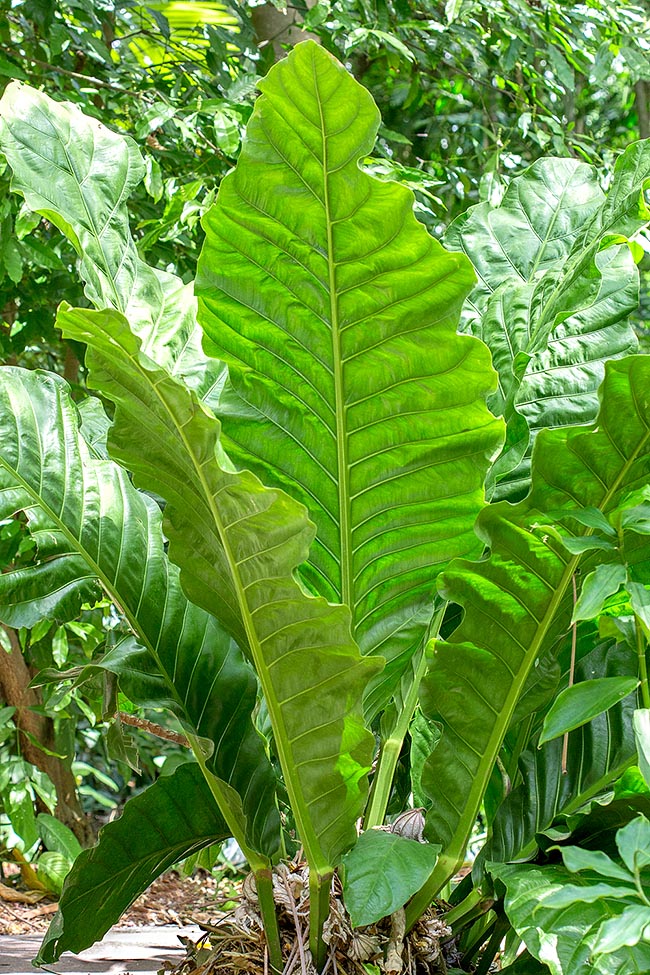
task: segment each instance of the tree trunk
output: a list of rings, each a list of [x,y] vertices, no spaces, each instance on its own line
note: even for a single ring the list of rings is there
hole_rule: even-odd
[[[3,631],[8,637],[11,647],[10,654],[0,646],[0,695],[8,706],[17,708],[15,720],[18,729],[21,753],[26,760],[48,775],[55,787],[57,802],[55,813],[58,819],[72,830],[83,845],[90,845],[94,840],[94,835],[89,821],[81,808],[76,791],[76,783],[70,767],[61,760],[42,751],[33,741],[38,742],[50,750],[54,750],[54,728],[52,720],[31,709],[42,703],[38,689],[28,687],[32,676],[23,656],[16,633],[13,629],[3,626]],[[41,802],[37,797],[37,805],[41,808]]]
[[[300,12],[292,7],[288,7],[287,13],[283,13],[270,3],[265,4],[252,8],[250,13],[257,40],[259,46],[271,45],[274,53],[274,59],[278,60],[283,57],[285,52],[282,45],[294,45],[306,39],[319,40],[316,35],[300,28],[301,19]],[[309,9],[316,4],[317,0],[306,0],[306,5]]]

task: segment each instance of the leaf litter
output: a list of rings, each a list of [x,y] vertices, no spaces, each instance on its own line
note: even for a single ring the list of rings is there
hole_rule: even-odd
[[[334,877],[330,894],[330,912],[322,933],[329,950],[322,975],[444,975],[458,964],[459,956],[450,929],[432,908],[424,914],[410,933],[405,932],[404,909],[369,926],[353,929],[342,899],[342,890],[338,877]],[[234,908],[207,924],[193,917],[205,933],[196,941],[182,937],[186,949],[185,957],[167,975],[271,975],[253,874],[248,874],[242,883]],[[273,886],[284,959],[283,975],[317,975],[309,948],[309,879],[307,863],[298,859],[274,868]]]

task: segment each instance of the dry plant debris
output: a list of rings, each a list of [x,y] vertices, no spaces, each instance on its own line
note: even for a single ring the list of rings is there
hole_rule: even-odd
[[[231,880],[218,881],[201,870],[191,877],[182,877],[177,872],[171,871],[155,881],[144,895],[138,898],[121,918],[118,927],[129,928],[151,925],[162,925],[210,922],[215,916],[215,900],[223,901],[232,887]],[[33,904],[33,892],[19,890],[6,883],[2,885],[10,892],[11,901],[4,898],[4,891],[0,891],[0,935],[44,934],[53,914],[57,909],[57,903],[50,898],[44,898]]]
[[[432,909],[422,918],[411,932],[406,935],[403,910],[368,927],[353,929],[342,901],[340,882],[335,877],[330,898],[330,914],[324,928],[324,938],[330,949],[322,975],[368,975],[374,971],[379,975],[444,975],[455,962],[455,947],[450,930]],[[210,924],[199,923],[206,934],[197,943],[185,938],[186,956],[170,975],[271,975],[253,876],[249,874],[243,882],[236,907]],[[309,889],[307,864],[295,861],[277,866],[274,875],[274,896],[277,907],[284,961],[283,975],[317,975],[309,949]]]

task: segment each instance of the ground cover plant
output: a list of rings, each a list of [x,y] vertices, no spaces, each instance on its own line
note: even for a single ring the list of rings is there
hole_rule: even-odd
[[[555,845],[578,835],[603,844],[647,806],[647,676],[650,443],[650,359],[639,355],[627,317],[639,301],[634,235],[646,225],[650,146],[637,142],[620,156],[607,194],[590,166],[570,160],[542,160],[512,183],[500,206],[481,204],[449,228],[446,250],[416,221],[408,189],[372,178],[359,164],[371,151],[380,118],[369,95],[331,56],[311,41],[299,46],[264,79],[236,169],[225,178],[204,223],[206,237],[193,286],[143,263],[129,230],[125,200],[145,173],[133,142],[25,85],[10,85],[0,105],[0,137],[18,193],[72,241],[90,308],[59,307],[62,335],[85,345],[89,384],[111,407],[88,431],[64,381],[51,374],[6,366],[0,372],[0,519],[23,512],[36,545],[35,563],[0,575],[0,618],[11,627],[72,618],[104,593],[122,614],[124,637],[79,671],[57,673],[56,681],[111,673],[134,704],[171,711],[182,723],[194,758],[150,786],[77,858],[38,960],[46,962],[96,941],[156,875],[178,860],[232,835],[250,862],[273,969],[285,965],[276,915],[273,868],[301,847],[309,870],[309,947],[319,972],[348,944],[329,924],[335,871],[353,926],[392,924],[370,943],[361,963],[389,971],[407,930],[416,928],[461,866],[479,811],[490,831],[472,874],[453,893],[447,918],[464,964],[486,972],[505,936],[512,959],[522,938],[529,971],[547,971],[546,932],[556,923],[550,909],[537,920],[510,905],[525,868],[501,865],[535,855],[553,862]],[[609,928],[593,952],[626,973],[645,960],[643,941],[613,947]],[[425,810],[424,837],[376,828],[401,822],[414,803]],[[622,897],[598,889],[611,913],[631,907],[629,863]]]

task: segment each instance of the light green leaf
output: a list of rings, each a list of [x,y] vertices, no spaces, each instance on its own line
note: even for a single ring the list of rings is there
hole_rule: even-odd
[[[71,861],[66,857],[60,853],[46,851],[39,856],[38,861],[38,869],[37,871],[39,879],[50,891],[58,895],[61,891],[65,879],[72,865]]]
[[[650,822],[644,815],[639,815],[626,826],[619,830],[616,836],[616,843],[620,856],[630,871],[635,872],[650,864]]]
[[[370,95],[322,47],[307,41],[298,45],[264,80],[236,170],[222,181],[216,204],[204,218],[206,238],[197,273],[196,289],[207,348],[228,362],[230,380],[219,405],[226,450],[239,467],[252,470],[264,482],[287,491],[307,507],[318,531],[302,574],[311,590],[352,607],[354,635],[364,654],[383,654],[389,662],[369,705],[369,718],[387,702],[424,634],[432,613],[436,576],[452,556],[479,551],[472,523],[484,500],[483,476],[500,442],[501,426],[486,409],[485,400],[495,381],[484,346],[456,333],[460,308],[474,278],[466,258],[447,253],[414,218],[412,193],[402,186],[372,178],[358,164],[372,149],[380,117]]]
[[[203,355],[192,288],[170,272],[150,268],[139,256],[129,228],[127,199],[146,174],[143,159],[134,141],[81,112],[73,103],[57,102],[31,87],[15,82],[8,86],[0,102],[0,145],[13,171],[12,188],[23,195],[29,208],[49,220],[71,241],[79,257],[79,269],[88,299],[98,308],[112,307],[126,314],[149,356],[181,376],[209,400],[222,378],[221,364]]]
[[[462,6],[462,0],[446,0],[445,7],[445,14],[448,24],[453,23],[459,16]]]
[[[34,809],[34,802],[32,794],[25,784],[19,783],[12,783],[0,795],[5,814],[8,818],[10,825],[18,840],[16,844],[21,852],[25,853],[33,848],[38,842],[39,836]]]
[[[602,512],[595,508],[591,507],[587,507],[572,512],[568,515],[563,512],[548,512],[549,515],[568,522],[574,521],[589,528],[592,528],[606,536],[616,538],[616,530]]]
[[[433,870],[440,847],[435,845],[425,844],[382,830],[371,829],[361,834],[355,846],[343,859],[344,875],[343,889],[345,902],[353,927],[368,925],[394,913],[419,889]]]
[[[562,859],[567,869],[574,873],[584,870],[590,870],[600,877],[605,877],[622,881],[627,884],[631,883],[632,875],[600,850],[586,850],[579,847],[571,846],[561,848]]]
[[[52,641],[52,653],[55,664],[60,667],[64,666],[67,660],[68,654],[68,639],[65,627],[61,626],[55,631]]]
[[[608,539],[593,535],[586,536],[574,536],[576,537],[561,536],[563,546],[572,554],[580,554],[591,551],[615,551],[616,546]]]
[[[650,634],[650,590],[645,586],[639,583],[627,581],[626,586],[626,590],[630,598],[630,602],[633,610],[636,616],[645,629],[645,636],[647,640]]]
[[[641,904],[627,906],[621,915],[604,921],[598,933],[596,948],[598,954],[610,954],[626,946],[631,947],[637,944],[642,940],[648,941],[647,933],[650,926],[650,907]]]
[[[59,853],[65,857],[70,865],[81,851],[81,847],[73,832],[56,818],[46,813],[40,813],[37,817],[37,825],[41,839],[48,850]]]
[[[356,838],[355,824],[365,797],[373,740],[362,724],[361,693],[381,663],[362,658],[350,635],[349,611],[305,594],[295,581],[293,571],[304,559],[314,533],[304,508],[280,491],[267,489],[248,470],[237,474],[224,454],[219,440],[220,424],[189,389],[142,354],[138,342],[119,312],[62,308],[57,319],[65,335],[88,345],[89,386],[99,389],[116,404],[115,421],[109,436],[109,452],[134,473],[135,481],[167,499],[163,524],[171,559],[180,565],[183,589],[196,603],[214,612],[230,630],[255,665],[272,722],[275,743],[303,843],[313,866],[326,873]]]
[[[542,732],[539,741],[540,745],[577,728],[615,705],[638,687],[639,681],[634,677],[619,676],[598,678],[573,685],[560,693],[545,716]]]
[[[592,619],[599,615],[607,598],[616,593],[626,580],[627,572],[626,567],[620,563],[606,563],[597,566],[595,570],[587,575],[582,585],[579,597],[576,603],[572,617],[571,622]]]
[[[173,775],[162,777],[142,793],[127,802],[121,817],[102,828],[98,845],[79,854],[65,883],[57,914],[52,921],[36,960],[37,964],[49,964],[57,960],[64,951],[80,952],[101,938],[135,899],[149,886],[153,879],[176,862],[228,836],[229,830],[218,809],[198,765],[191,763],[180,766]]]
[[[236,153],[239,147],[240,139],[239,128],[229,113],[223,110],[217,110],[214,115],[213,123],[215,131],[215,136],[218,146],[228,155],[232,155]]]
[[[423,686],[422,709],[429,719],[443,723],[442,738],[423,770],[422,782],[433,800],[427,818],[427,837],[444,845],[432,882],[412,903],[413,914],[455,870],[462,857],[494,763],[519,698],[538,656],[567,632],[573,607],[572,580],[584,556],[569,556],[554,540],[532,531],[541,511],[596,507],[604,513],[617,506],[624,492],[647,482],[650,470],[650,358],[638,356],[607,364],[600,415],[594,427],[547,431],[540,435],[535,457],[536,472],[530,497],[514,507],[504,502],[484,508],[477,525],[491,555],[477,564],[458,560],[442,575],[443,595],[464,608],[464,619],[447,642],[437,642],[433,660]]]
[[[491,401],[491,408],[508,423],[506,446],[491,475],[499,482],[496,497],[521,497],[529,487],[531,448],[539,429],[591,421],[598,410],[597,389],[602,378],[604,361],[634,351],[638,343],[626,318],[638,304],[638,273],[626,245],[599,252],[602,239],[616,229],[624,239],[644,222],[631,219],[634,190],[638,195],[650,172],[650,150],[624,153],[617,163],[615,180],[605,198],[595,169],[572,159],[540,159],[510,184],[498,208],[482,202],[452,223],[444,239],[449,246],[465,252],[472,260],[480,280],[465,309],[466,328],[489,344],[499,376],[499,389]]]
[[[605,900],[628,900],[637,895],[630,874],[625,877],[626,882],[624,886],[615,886],[605,883],[594,883],[592,878],[588,885],[566,884],[551,894],[546,900],[545,905],[554,909],[566,908],[576,903],[582,903],[589,904]]]

